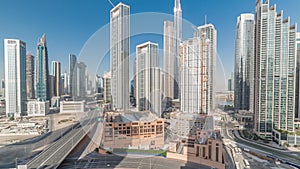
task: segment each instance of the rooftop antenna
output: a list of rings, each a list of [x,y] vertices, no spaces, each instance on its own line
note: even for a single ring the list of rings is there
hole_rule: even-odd
[[[205,15],[205,26],[207,23],[207,15]]]

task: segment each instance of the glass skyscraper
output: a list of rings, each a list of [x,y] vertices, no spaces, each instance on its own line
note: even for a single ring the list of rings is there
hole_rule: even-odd
[[[36,98],[40,101],[45,101],[50,99],[50,93],[48,80],[49,78],[48,58],[48,53],[46,43],[46,36],[44,33],[43,36],[39,39],[37,48],[36,67],[36,77],[35,75],[36,81],[35,80],[36,86]]]
[[[76,55],[72,54],[70,54],[69,57],[69,77],[68,81],[70,82],[68,82],[69,88],[68,86],[68,91],[70,95],[73,99],[77,96],[77,59]]]
[[[4,39],[4,55],[5,77],[5,93],[6,109],[6,113],[7,117],[17,117],[21,116],[26,115],[26,102],[27,98],[26,85],[26,43],[16,39]]]
[[[171,21],[165,21],[164,24],[164,97],[169,100],[175,99],[174,98],[174,81],[175,83],[174,76],[174,68],[175,64],[174,49],[174,35],[173,22]]]
[[[253,69],[254,63],[254,35],[255,25],[254,14],[241,14],[237,20],[235,40],[235,67],[234,74],[235,81],[234,79],[235,85],[234,94],[234,107],[236,111],[241,110],[249,110],[253,102],[253,85],[254,67]]]
[[[215,109],[215,80],[216,66],[217,46],[217,31],[214,26],[213,24],[204,24],[206,25],[199,26],[195,32],[195,37],[198,37],[206,41],[207,44],[205,44],[207,47],[204,52],[208,55],[206,63],[207,67],[206,68],[208,73],[208,77],[207,81],[208,85],[207,87],[208,95],[207,100],[209,107],[210,111]]]
[[[34,99],[35,97],[35,93],[34,80],[35,82],[34,73],[34,56],[30,54],[27,54],[26,57],[26,82],[27,94],[27,98],[30,99]]]
[[[283,130],[293,132],[294,130],[295,99],[296,71],[296,33],[297,29],[296,25],[290,25],[290,18],[284,19],[282,11],[278,13],[276,11],[276,5],[270,7],[269,1],[262,2],[261,0],[257,0],[256,5],[255,53],[254,72],[254,102],[253,106],[255,121],[254,127],[257,134],[262,137],[271,138],[272,130]]]
[[[54,78],[54,82],[53,86],[54,90],[53,92],[53,96],[60,96],[61,94],[62,83],[61,82],[61,63],[57,61],[52,61],[51,74]]]
[[[110,63],[111,77],[112,75],[111,82],[112,106],[114,108],[118,110],[129,110],[129,97],[130,99],[129,92],[129,56],[130,24],[130,6],[120,3],[110,11]]]
[[[147,42],[136,46],[136,69],[135,67],[136,85],[136,100],[137,106],[140,111],[149,110],[160,118],[161,114],[161,98],[160,83],[161,75],[159,67],[158,48],[158,44],[150,42]]]
[[[182,40],[182,12],[181,7],[180,0],[175,0],[174,3],[174,22],[170,21],[165,21],[164,24],[164,96],[167,100],[178,99],[180,96],[180,91],[179,87],[180,83],[180,73],[179,69],[180,65],[180,44]]]
[[[77,65],[77,92],[78,90],[77,95],[78,97],[82,97],[81,98],[86,96],[87,88],[87,82],[86,67],[85,63],[81,62],[78,62]]]
[[[298,122],[300,119],[300,91],[299,92],[300,88],[300,80],[299,82],[300,78],[300,34],[298,31],[296,39],[297,47],[297,57],[296,74],[296,95],[295,112],[295,118]]]
[[[216,45],[216,31],[211,23],[207,25],[201,26],[196,30],[194,38],[189,40],[184,41],[181,46],[181,64],[180,68],[181,72],[181,110],[185,113],[193,113],[210,114],[214,108],[213,103],[214,88],[213,86],[215,69]]]

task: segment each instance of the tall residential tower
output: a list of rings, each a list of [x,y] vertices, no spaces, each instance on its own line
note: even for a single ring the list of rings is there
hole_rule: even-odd
[[[135,70],[136,82],[136,100],[137,106],[140,111],[149,110],[160,118],[161,114],[161,96],[160,85],[161,75],[159,67],[158,48],[158,44],[150,42],[145,43],[141,44],[136,47],[136,66]]]
[[[206,41],[202,41],[202,46],[207,46],[204,48],[202,48],[202,52],[206,54],[208,59],[207,60],[206,66],[208,76],[207,83],[208,83],[207,87],[208,95],[207,100],[209,108],[210,111],[214,110],[215,108],[215,81],[216,65],[217,45],[217,32],[213,24],[204,24],[206,25],[199,26],[195,32],[195,37],[201,38],[201,39]],[[206,112],[209,114],[210,112]]]
[[[112,107],[118,110],[129,110],[129,48],[130,42],[129,44],[130,36],[130,6],[120,3],[110,11],[110,67],[112,79],[111,80]]]
[[[180,68],[181,72],[181,110],[185,113],[194,113],[209,114],[214,108],[214,82],[216,49],[216,31],[211,23],[207,25],[201,26],[196,30],[194,38],[189,40],[184,41],[181,46],[181,64]]]
[[[268,0],[263,3],[262,0],[257,0],[256,5],[256,23],[255,42],[254,79],[254,101],[253,108],[255,116],[255,121],[254,128],[258,135],[262,137],[271,138],[273,130],[284,130],[290,132],[294,131],[295,100],[296,72],[296,33],[297,29],[296,25],[290,25],[290,18],[284,19],[282,11],[278,13],[276,11],[276,5],[270,7]]]
[[[296,39],[297,47],[297,55],[296,72],[296,95],[295,112],[295,118],[298,122],[300,119],[300,32],[298,32],[297,35]]]
[[[4,39],[4,55],[5,77],[5,91],[6,109],[6,113],[7,117],[17,117],[22,116],[26,114],[26,102],[27,98],[26,87],[26,43],[16,39]]]
[[[175,82],[174,75],[175,58],[174,55],[174,35],[173,22],[171,21],[165,21],[164,24],[164,97],[170,100],[174,99],[174,80]]]
[[[253,91],[254,73],[254,39],[255,41],[254,35],[255,25],[254,14],[242,14],[237,18],[235,41],[235,67],[234,74],[235,81],[234,79],[235,85],[234,100],[234,107],[236,111],[241,110],[248,110],[251,108],[250,104],[253,105],[253,99],[254,95]]]

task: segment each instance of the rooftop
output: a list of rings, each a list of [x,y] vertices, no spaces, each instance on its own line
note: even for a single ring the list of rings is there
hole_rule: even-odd
[[[156,121],[154,120],[158,119],[155,115],[148,111],[139,112],[135,112],[129,111],[131,112],[111,112],[112,120],[114,122],[129,122],[140,121],[147,122]]]

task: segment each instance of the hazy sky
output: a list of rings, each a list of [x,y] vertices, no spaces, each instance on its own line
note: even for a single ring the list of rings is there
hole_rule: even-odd
[[[17,38],[27,42],[27,51],[36,56],[36,46],[38,38],[46,32],[49,57],[49,62],[56,60],[62,62],[62,71],[66,70],[68,63],[68,54],[71,53],[78,55],[86,42],[94,33],[105,25],[109,23],[109,16],[112,5],[106,0],[42,0],[28,0],[24,1],[16,0],[0,0],[0,7],[0,78],[3,78],[3,38]],[[223,74],[221,65],[221,61],[224,66],[225,76],[228,77],[233,70],[234,60],[234,45],[236,18],[242,13],[255,12],[255,0],[181,0],[182,11],[182,15],[184,19],[196,26],[204,24],[205,14],[207,17],[207,23],[213,23],[218,32],[217,50],[220,57],[217,64],[218,69],[217,74]],[[146,12],[156,12],[169,14],[173,15],[173,0],[124,0],[123,3],[130,5],[131,14],[136,14]],[[270,0],[270,4],[277,4],[277,11],[284,10],[284,17],[291,16],[292,23],[299,22],[300,18],[299,8],[300,4],[300,0]],[[135,45],[153,38],[149,36],[140,36],[131,39],[131,52],[135,53]],[[162,36],[157,35],[155,38],[161,49],[163,47],[162,40]],[[114,5],[118,4],[120,0],[111,0]],[[145,20],[138,23],[133,23],[142,25],[149,21]],[[223,82],[218,82],[220,88],[224,87]],[[103,70],[107,68],[109,63],[103,65]],[[161,24],[161,31],[163,31],[163,20]],[[109,40],[105,42],[109,45]],[[110,61],[106,57],[105,61]]]

